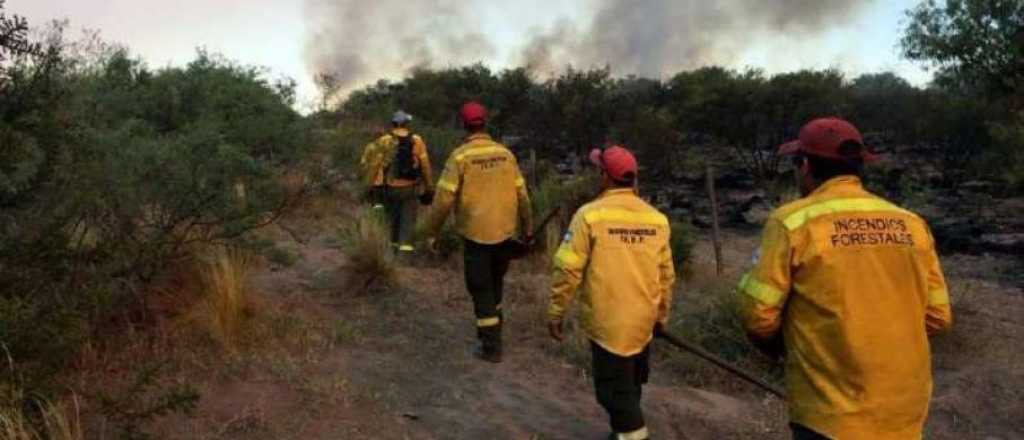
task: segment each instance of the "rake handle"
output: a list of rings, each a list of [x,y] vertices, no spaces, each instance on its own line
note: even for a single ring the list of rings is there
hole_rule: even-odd
[[[683,340],[663,330],[656,332],[656,336],[666,341],[680,349],[691,353],[700,357],[762,389],[784,400],[786,399],[786,395],[784,391],[760,378],[729,363],[699,346]]]

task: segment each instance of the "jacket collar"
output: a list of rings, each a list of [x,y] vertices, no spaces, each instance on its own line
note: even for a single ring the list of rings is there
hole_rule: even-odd
[[[599,198],[603,198],[608,197],[619,195],[627,195],[637,196],[633,188],[614,188],[612,189],[608,189],[602,192]]]
[[[479,133],[475,133],[467,136],[466,141],[469,142],[479,140],[493,141],[492,137],[486,132],[481,132]]]
[[[851,175],[840,176],[834,177],[826,181],[811,193],[812,196],[830,192],[842,189],[863,189],[863,185],[861,180],[859,177]]]

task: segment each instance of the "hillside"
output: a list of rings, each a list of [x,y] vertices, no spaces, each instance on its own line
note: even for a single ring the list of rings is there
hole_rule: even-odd
[[[132,335],[130,344],[111,346],[74,378],[79,391],[88,395],[100,382],[118,390],[131,381],[133,367],[158,359],[164,364],[162,386],[190,383],[202,396],[192,417],[176,415],[144,421],[138,427],[162,438],[233,439],[308,439],[365,438],[398,439],[596,439],[605,434],[605,416],[594,400],[579,337],[562,347],[551,343],[542,324],[548,271],[541,259],[519,262],[508,279],[507,361],[495,367],[475,360],[470,353],[473,342],[471,305],[463,287],[458,258],[448,261],[427,257],[413,266],[400,268],[394,283],[373,283],[364,292],[365,278],[349,269],[346,253],[337,240],[336,227],[351,217],[354,206],[341,198],[327,198],[311,203],[282,222],[290,232],[274,227],[262,233],[293,259],[259,258],[248,275],[249,322],[240,351],[226,352],[200,337],[182,337],[174,323],[181,321],[165,308],[167,322],[150,331],[153,335]],[[1024,375],[1018,369],[1024,359],[1012,348],[1024,333],[1024,299],[1018,274],[1019,260],[957,255],[945,257],[958,319],[954,332],[934,341],[936,386],[928,439],[992,438],[1009,439],[1024,435],[1020,418]],[[653,378],[644,399],[652,431],[661,439],[786,438],[784,404],[662,344],[656,342]],[[728,329],[700,328],[721,320],[721,303],[710,296],[723,295],[757,242],[750,232],[729,232],[726,240],[727,280],[713,279],[710,246],[702,237],[679,291],[676,318],[684,321],[682,330],[704,342],[728,337]],[[90,437],[109,437],[117,421],[86,407],[81,415]],[[707,347],[728,356],[731,342]]]

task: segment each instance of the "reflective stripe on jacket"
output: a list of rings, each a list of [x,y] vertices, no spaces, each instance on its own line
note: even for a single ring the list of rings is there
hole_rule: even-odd
[[[606,350],[624,357],[638,354],[651,341],[655,322],[667,323],[672,299],[672,289],[675,279],[670,243],[670,226],[666,217],[637,196],[632,189],[608,190],[596,200],[580,208],[571,221],[569,230],[554,257],[554,272],[548,312],[548,320],[561,321],[577,288],[582,284],[581,305],[581,322],[588,337]]]
[[[467,142],[452,152],[437,184],[438,191],[433,204],[434,208],[430,218],[428,231],[436,234],[453,207],[455,212],[455,226],[458,233],[465,238],[481,244],[497,244],[512,238],[515,234],[520,220],[524,231],[530,232],[532,215],[527,189],[514,154],[503,145],[494,141],[487,134],[479,133],[468,137]]]
[[[364,175],[364,183],[371,186],[383,186],[385,175],[385,169],[394,158],[395,150],[398,145],[398,137],[409,135],[409,130],[405,128],[393,128],[391,132],[382,136],[364,147],[363,153],[360,162]],[[418,135],[413,134],[413,155],[416,161],[415,166],[420,169],[420,177],[428,190],[433,187],[432,169],[426,145],[423,139]],[[408,187],[416,184],[417,180],[399,179],[388,176],[388,187]]]
[[[948,293],[929,228],[921,218],[866,191],[857,177],[843,176],[831,179],[807,197],[777,209],[767,221],[753,269],[740,282],[740,302],[747,331],[755,339],[770,340],[781,330],[786,351],[785,368],[791,420],[836,439],[920,439],[927,414],[932,385],[928,334],[948,329],[952,322]]]

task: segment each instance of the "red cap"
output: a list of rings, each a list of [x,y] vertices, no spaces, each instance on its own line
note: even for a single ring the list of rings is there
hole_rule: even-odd
[[[593,149],[589,157],[591,162],[603,170],[614,180],[621,182],[630,182],[634,180],[638,171],[638,164],[633,154],[625,148],[619,145],[615,145],[605,149]]]
[[[464,125],[472,126],[481,125],[486,121],[487,115],[487,109],[481,104],[471,100],[463,105],[460,111],[460,117]]]
[[[778,152],[781,155],[804,154],[833,159],[850,159],[859,156],[866,162],[878,159],[864,144],[863,137],[857,128],[847,121],[837,118],[832,117],[816,119],[810,122],[801,129],[798,139],[781,145]],[[861,147],[853,151],[842,151],[841,146],[848,142],[854,142]]]

